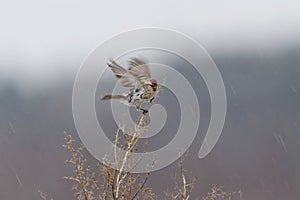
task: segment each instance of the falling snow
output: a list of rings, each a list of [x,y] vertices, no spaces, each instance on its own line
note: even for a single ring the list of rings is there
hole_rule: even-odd
[[[15,169],[13,168],[14,173],[17,180],[20,188],[22,188],[22,186],[23,186],[21,181]]]
[[[280,142],[282,145],[285,151],[287,152],[287,149],[284,141],[281,135],[278,135],[280,140]]]
[[[236,90],[233,86],[234,85],[230,85],[230,87],[234,94],[237,95],[237,91]]]
[[[12,123],[10,122],[8,123],[11,131],[11,133],[15,134],[14,133],[16,132],[14,127]]]

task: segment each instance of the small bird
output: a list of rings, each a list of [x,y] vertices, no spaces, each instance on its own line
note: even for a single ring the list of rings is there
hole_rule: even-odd
[[[148,65],[145,61],[138,58],[131,58],[128,62],[128,70],[125,69],[113,60],[111,60],[107,64],[113,72],[118,79],[120,79],[121,83],[123,87],[129,87],[130,89],[129,91],[123,94],[108,94],[102,97],[101,100],[109,100],[114,99],[118,100],[128,106],[134,107],[138,110],[143,111],[143,114],[149,112],[140,106],[145,102],[152,102],[157,94],[158,89],[158,85],[156,79],[151,79],[150,70]]]

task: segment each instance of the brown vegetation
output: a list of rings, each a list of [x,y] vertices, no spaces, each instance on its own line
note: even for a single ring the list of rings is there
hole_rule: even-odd
[[[73,166],[73,176],[64,177],[74,182],[73,189],[78,200],[154,200],[158,198],[152,189],[147,183],[150,173],[142,174],[138,174],[132,173],[134,167],[141,161],[132,159],[132,153],[137,151],[137,143],[144,129],[145,117],[148,113],[144,112],[140,117],[133,132],[129,134],[119,128],[116,132],[114,144],[114,161],[111,161],[104,157],[100,163],[99,161],[95,170],[88,165],[84,153],[84,147],[82,144],[77,147],[74,146],[74,140],[70,134],[65,133],[65,139],[66,143],[64,146],[71,154],[71,158],[65,161]],[[180,159],[179,166],[180,174],[174,184],[173,190],[165,192],[165,199],[178,200],[187,200],[191,199],[191,195],[196,178],[187,179],[183,164],[183,158]],[[201,198],[204,200],[232,200],[234,195],[238,194],[240,199],[242,199],[241,192],[227,193],[222,190],[222,187],[213,186],[210,192],[204,197]],[[47,195],[39,191],[40,196],[43,200],[47,200]],[[125,150],[124,153],[118,150],[117,146],[121,146]],[[123,144],[120,144],[120,137],[124,137]],[[148,111],[153,103],[153,102],[146,107]]]

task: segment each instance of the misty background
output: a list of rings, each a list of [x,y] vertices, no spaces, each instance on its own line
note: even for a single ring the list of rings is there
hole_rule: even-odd
[[[242,189],[245,199],[270,200],[299,200],[300,176],[300,93],[300,19],[299,4],[295,1],[256,1],[247,2],[235,1],[155,1],[112,1],[108,2],[96,1],[56,1],[46,2],[30,0],[1,2],[0,11],[0,193],[0,199],[38,199],[38,189],[42,190],[55,199],[75,199],[71,190],[72,183],[62,178],[71,174],[71,167],[64,163],[70,154],[63,148],[63,131],[70,133],[79,141],[72,116],[72,88],[76,73],[83,61],[93,49],[112,36],[128,30],[145,27],[159,27],[173,29],[189,35],[204,46],[219,68],[225,84],[227,96],[227,116],[221,137],[213,150],[205,159],[199,160],[197,156],[204,135],[200,133],[198,138],[193,143],[185,160],[185,167],[190,175],[198,177],[193,194],[193,198],[203,195],[207,192],[212,184],[223,185],[230,191]],[[173,182],[174,173],[178,172],[178,166],[175,164],[153,173],[149,183],[160,196]],[[201,119],[204,125],[208,123],[210,113],[207,92],[203,89],[204,93],[196,94],[203,98],[204,106],[201,111]],[[96,163],[95,159],[87,153],[90,163]]]

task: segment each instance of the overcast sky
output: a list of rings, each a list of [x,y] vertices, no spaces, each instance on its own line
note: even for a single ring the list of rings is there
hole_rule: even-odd
[[[59,0],[45,1],[30,0],[26,1],[2,1],[0,8],[0,22],[1,26],[0,39],[0,74],[7,76],[18,76],[21,82],[23,76],[28,76],[40,80],[38,74],[44,74],[46,69],[48,76],[63,72],[64,68],[69,67],[77,68],[90,51],[110,37],[124,31],[144,27],[163,27],[177,30],[187,34],[196,39],[210,51],[222,51],[226,52],[248,48],[266,48],[272,50],[299,43],[300,24],[299,9],[300,3],[296,1],[262,1],[258,0],[250,1],[190,1],[160,1],[156,0],[148,1],[133,0],[129,1],[93,1]],[[61,67],[60,63],[66,63],[65,67]]]

